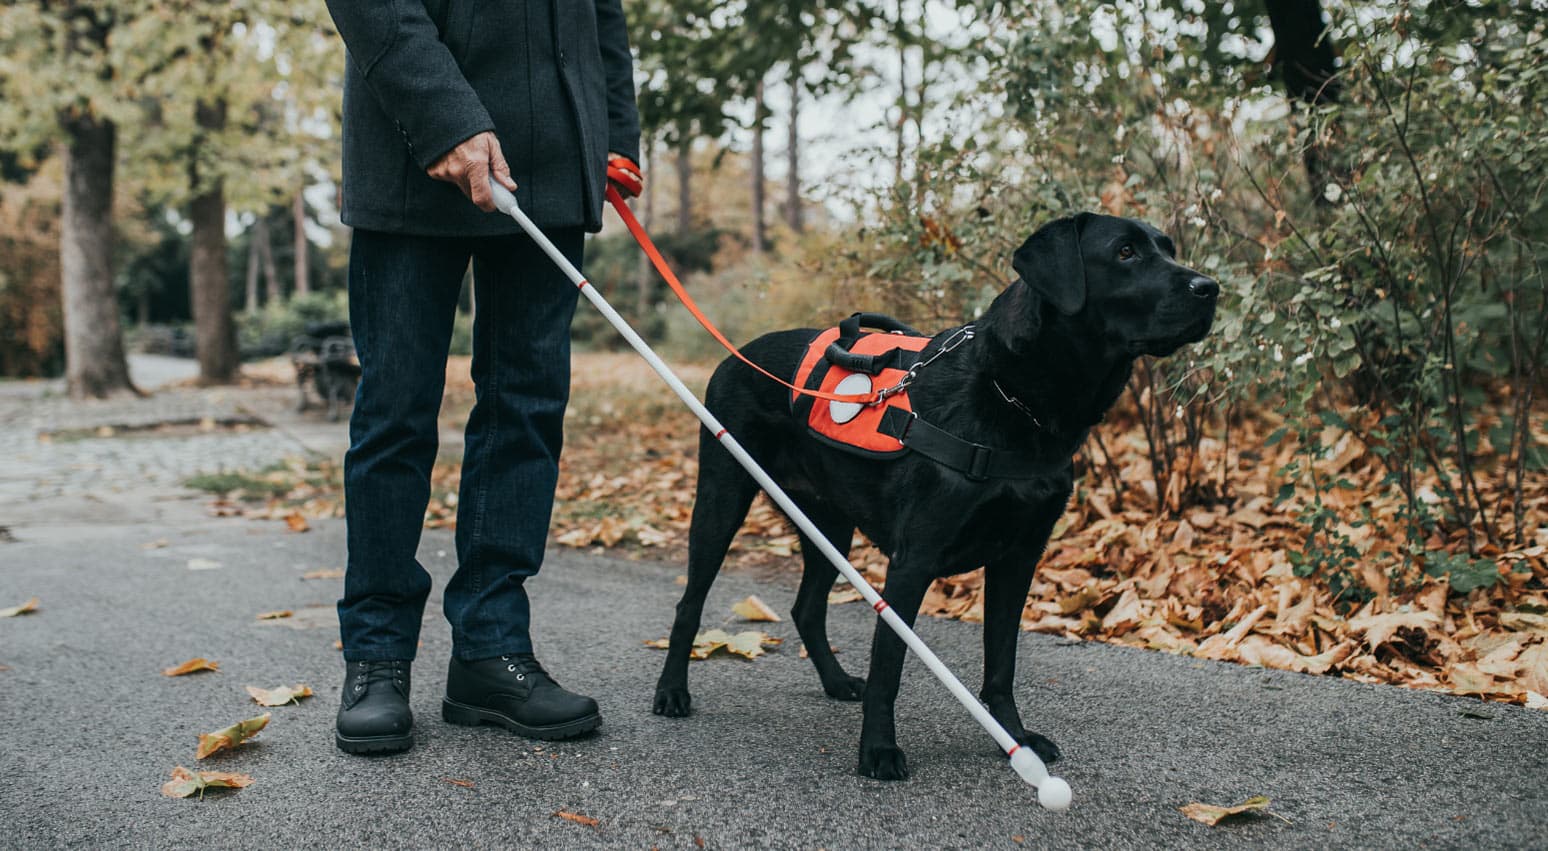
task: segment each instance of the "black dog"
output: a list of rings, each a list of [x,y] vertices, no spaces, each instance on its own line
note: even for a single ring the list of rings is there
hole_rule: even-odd
[[[1012,693],[1019,622],[1035,568],[1073,489],[1072,456],[1125,386],[1137,356],[1165,356],[1204,337],[1211,325],[1219,288],[1215,281],[1177,263],[1173,242],[1154,228],[1133,220],[1083,213],[1045,225],[1025,241],[1012,258],[1020,279],[1003,291],[975,324],[976,336],[921,370],[910,390],[913,410],[924,420],[967,441],[1033,456],[1048,472],[1031,478],[973,478],[914,452],[889,461],[857,457],[814,440],[790,411],[789,392],[732,357],[720,364],[707,387],[706,404],[846,556],[856,527],[889,556],[884,600],[911,625],[932,580],[984,566],[984,679],[980,697],[1006,730],[1048,762],[1059,757],[1055,743],[1023,727]],[[792,617],[829,697],[864,701],[858,772],[877,779],[906,779],[906,760],[895,739],[894,707],[906,647],[884,623],[876,623],[868,681],[848,675],[833,656],[826,635],[826,597],[838,574],[803,535],[804,571]],[[759,487],[707,430],[702,430],[696,501],[691,522],[688,582],[671,631],[669,653],[653,699],[656,714],[685,717],[691,711],[686,668],[707,593]],[[774,332],[747,344],[744,354],[776,375],[792,375],[814,330]],[[936,335],[920,355],[927,359],[956,329]]]

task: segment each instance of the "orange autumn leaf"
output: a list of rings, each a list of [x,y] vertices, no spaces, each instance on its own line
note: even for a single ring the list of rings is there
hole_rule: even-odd
[[[256,616],[258,620],[270,620],[287,618],[292,617],[293,611],[287,609],[260,613]]]
[[[733,605],[732,609],[733,613],[745,620],[753,622],[778,622],[782,620],[777,613],[756,595],[751,595]]]
[[[476,784],[472,780],[443,777],[442,780],[449,784],[464,788],[474,788]]]
[[[162,670],[163,675],[170,677],[181,676],[201,671],[218,671],[219,662],[214,662],[201,657],[197,657],[188,660],[176,666]]]
[[[196,759],[204,759],[220,751],[233,749],[243,744],[260,731],[265,728],[270,719],[270,712],[257,717],[239,722],[227,728],[212,733],[200,734],[199,745],[196,754]]]
[[[36,597],[32,597],[26,602],[17,606],[4,609],[0,609],[0,617],[14,617],[20,615],[33,613],[37,611],[40,600]]]
[[[290,530],[294,532],[306,532],[310,528],[308,522],[304,516],[298,512],[291,512],[284,517],[285,521]]]
[[[1189,818],[1213,827],[1226,818],[1252,813],[1265,813],[1288,822],[1288,820],[1268,810],[1270,798],[1260,795],[1249,798],[1241,804],[1228,807],[1193,802],[1178,809]]]
[[[161,794],[166,797],[185,798],[196,794],[202,799],[206,790],[210,788],[225,788],[238,789],[246,787],[254,781],[250,775],[212,771],[192,772],[182,766],[178,766],[173,769],[170,780],[161,786]]]
[[[591,827],[596,827],[599,823],[598,819],[565,810],[560,810],[553,813],[555,816],[580,824]]]

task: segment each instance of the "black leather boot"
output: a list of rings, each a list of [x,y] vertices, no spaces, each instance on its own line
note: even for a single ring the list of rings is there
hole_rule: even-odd
[[[412,714],[408,704],[410,689],[410,662],[405,660],[347,662],[346,677],[336,722],[336,744],[339,749],[352,754],[392,753],[407,750],[413,746]]]
[[[443,719],[450,723],[471,726],[487,723],[497,724],[526,737],[545,740],[567,739],[592,731],[602,724],[598,706],[593,699],[564,690],[545,672],[532,654],[515,654],[466,663],[453,657],[450,664],[446,697],[443,701]]]

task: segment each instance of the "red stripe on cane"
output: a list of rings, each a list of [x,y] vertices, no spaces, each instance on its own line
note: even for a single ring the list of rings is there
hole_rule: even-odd
[[[586,287],[589,282],[583,279],[577,285],[577,290],[582,289]]]
[[[721,428],[714,436],[715,439],[718,440],[722,438],[727,432],[727,428]]]
[[[889,606],[884,600],[879,600],[872,606],[879,615]]]
[[[1016,744],[1007,752],[1007,756],[1012,756],[1022,747],[1018,744]]]

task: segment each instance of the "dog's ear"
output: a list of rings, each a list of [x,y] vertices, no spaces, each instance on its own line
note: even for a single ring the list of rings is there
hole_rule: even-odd
[[[1045,225],[1032,234],[1013,255],[1013,267],[1027,285],[1043,299],[1051,303],[1064,315],[1073,315],[1081,310],[1086,300],[1086,285],[1084,263],[1080,248],[1080,232],[1090,214],[1082,213],[1075,216],[1065,217]]]

